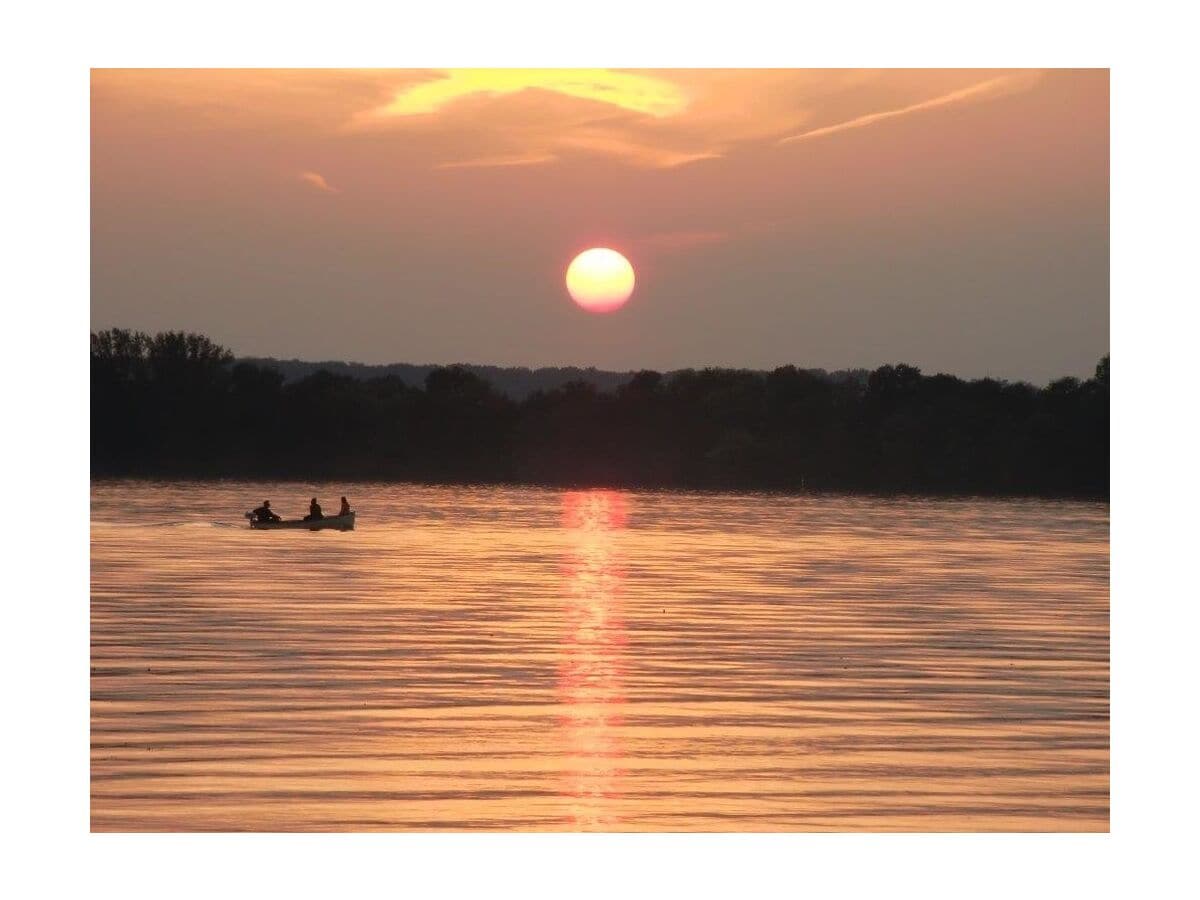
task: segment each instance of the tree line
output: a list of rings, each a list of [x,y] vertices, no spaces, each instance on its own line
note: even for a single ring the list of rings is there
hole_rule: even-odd
[[[321,370],[287,383],[278,368],[241,361],[202,334],[112,329],[91,334],[91,462],[93,475],[402,480],[441,482],[515,482],[563,485],[1107,497],[1109,489],[1109,360],[1105,355],[1090,379],[1061,378],[1043,388],[987,378],[967,381],[947,374],[927,376],[910,365],[884,365],[859,378],[835,378],[787,365],[768,372],[716,369],[637,373],[610,392],[582,381],[512,399],[463,366],[433,368],[418,388],[393,375],[361,379]]]
[[[533,369],[522,367],[507,367],[480,365],[462,365],[466,370],[488,382],[494,389],[515,400],[522,400],[538,390],[550,390],[574,381],[589,382],[602,391],[610,391],[629,380],[633,373],[574,367],[545,367]],[[324,370],[334,375],[348,375],[360,380],[394,375],[410,386],[423,386],[430,372],[444,366],[397,363],[381,365],[327,361],[318,362],[289,359],[244,357],[234,361],[244,361],[258,366],[278,369],[283,376],[285,385]]]

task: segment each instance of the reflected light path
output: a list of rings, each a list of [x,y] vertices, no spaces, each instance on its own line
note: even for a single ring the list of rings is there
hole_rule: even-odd
[[[339,486],[360,512],[355,532],[253,532],[236,520],[248,498],[303,510],[320,485],[116,481],[93,483],[91,531],[91,826],[94,831],[1103,831],[1108,829],[1108,505],[1034,500],[944,500],[359,484]]]
[[[563,525],[571,541],[564,569],[565,629],[562,643],[558,688],[566,740],[564,792],[572,815],[572,825],[579,829],[612,829],[619,824],[612,802],[619,794],[621,747],[618,731],[624,699],[622,691],[625,633],[620,611],[621,573],[615,538],[626,522],[627,497],[619,491],[595,490],[564,493],[562,515]]]

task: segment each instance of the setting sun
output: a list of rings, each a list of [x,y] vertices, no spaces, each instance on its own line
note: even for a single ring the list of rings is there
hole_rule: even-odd
[[[621,308],[632,294],[635,282],[633,267],[622,254],[607,248],[592,248],[577,255],[567,269],[566,278],[567,289],[577,305],[590,312],[610,312]]]

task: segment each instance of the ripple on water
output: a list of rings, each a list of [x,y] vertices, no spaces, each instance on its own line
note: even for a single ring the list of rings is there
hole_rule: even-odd
[[[357,484],[337,485],[113,481],[92,485],[92,827],[96,830],[1106,830],[1108,826],[1108,506],[1104,504],[1032,501],[893,499]],[[356,532],[251,532],[240,513],[270,496],[274,507],[300,515],[309,497],[346,492],[360,513]]]

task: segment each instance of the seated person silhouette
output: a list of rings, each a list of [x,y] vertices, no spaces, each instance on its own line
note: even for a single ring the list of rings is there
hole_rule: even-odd
[[[309,514],[304,517],[304,521],[320,520],[324,518],[321,508],[317,501],[317,498],[313,497],[310,503]]]
[[[252,514],[257,522],[279,522],[281,518],[270,509],[270,500],[264,500],[262,506],[253,510]]]
[[[351,513],[351,509],[346,497],[342,495],[341,500],[341,507],[338,516],[346,516]]]

